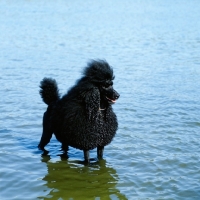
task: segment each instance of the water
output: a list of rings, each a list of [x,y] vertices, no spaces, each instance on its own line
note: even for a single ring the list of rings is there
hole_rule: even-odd
[[[2,200],[69,199],[93,199],[98,200],[115,199],[139,199],[200,199],[200,144],[199,140],[200,124],[200,31],[200,6],[198,0],[177,0],[173,1],[151,0],[132,0],[72,1],[67,0],[49,1],[0,1],[0,39],[1,43],[0,64],[0,114],[0,196]],[[114,83],[115,89],[122,95],[114,107],[119,123],[119,129],[112,143],[105,148],[104,160],[100,162],[93,162],[90,166],[86,166],[81,163],[83,156],[82,151],[70,148],[68,161],[62,154],[59,144],[54,137],[47,147],[48,155],[43,155],[37,148],[42,129],[42,117],[46,107],[39,95],[39,83],[43,77],[54,77],[58,82],[61,93],[65,93],[81,75],[82,71],[88,60],[96,58],[104,58],[113,66],[116,78]],[[92,150],[90,155],[96,158],[96,150]]]

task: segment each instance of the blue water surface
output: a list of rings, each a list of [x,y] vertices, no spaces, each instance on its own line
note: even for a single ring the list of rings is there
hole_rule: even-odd
[[[196,200],[200,199],[200,99],[200,5],[198,0],[133,0],[105,0],[95,1],[89,0],[81,1],[59,0],[55,1],[23,0],[13,1],[5,0],[0,2],[0,114],[0,200],[67,199],[71,200],[88,199],[102,200],[111,199],[127,199],[131,200],[156,199]],[[37,149],[42,130],[42,117],[46,107],[39,95],[39,84],[43,77],[52,77],[56,79],[62,95],[82,76],[82,71],[89,60],[98,58],[107,60],[113,68],[115,74],[114,87],[121,94],[120,98],[113,107],[118,117],[119,127],[117,134],[112,143],[105,148],[104,160],[95,162],[88,166],[83,165],[83,152],[72,148],[69,149],[69,159],[62,155],[60,145],[55,138],[46,146],[49,153],[45,155]],[[96,158],[96,150],[91,150],[91,156]]]

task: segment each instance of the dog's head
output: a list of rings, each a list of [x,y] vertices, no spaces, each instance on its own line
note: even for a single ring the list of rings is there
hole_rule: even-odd
[[[117,99],[118,99],[120,95],[117,93],[118,92],[114,90],[113,86],[113,82],[112,80],[108,80],[100,84],[100,88],[99,86],[101,96],[103,97],[105,101],[106,101],[110,104],[111,104],[115,103]]]
[[[93,60],[89,63],[87,68],[85,68],[84,75],[89,78],[89,80],[99,88],[101,99],[103,99],[110,104],[112,104],[116,102],[120,95],[114,90],[113,86],[113,82],[114,78],[115,78],[113,74],[113,70],[106,61],[102,60]]]

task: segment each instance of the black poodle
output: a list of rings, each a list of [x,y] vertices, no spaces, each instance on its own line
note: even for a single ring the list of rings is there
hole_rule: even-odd
[[[118,127],[117,117],[113,111],[111,105],[116,102],[120,95],[113,89],[113,81],[114,77],[112,69],[106,61],[102,60],[92,60],[85,69],[82,78],[78,80],[76,84],[61,98],[60,97],[56,81],[50,78],[44,78],[41,82],[40,89],[41,87],[40,93],[43,100],[48,106],[47,110],[44,114],[43,119],[43,131],[41,140],[38,146],[40,150],[45,150],[44,147],[49,143],[53,133],[54,133],[58,141],[62,142],[62,147],[65,151],[70,146],[84,151],[84,157],[86,162],[89,162],[89,150],[93,149],[97,147],[97,157],[102,159],[104,147],[110,143],[115,135]]]

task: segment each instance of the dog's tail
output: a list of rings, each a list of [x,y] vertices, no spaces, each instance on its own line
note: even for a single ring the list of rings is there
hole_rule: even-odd
[[[60,99],[60,96],[56,81],[57,80],[55,80],[51,78],[44,78],[40,83],[40,88],[41,88],[39,92],[44,102],[48,105],[52,104],[51,103],[55,102]]]

